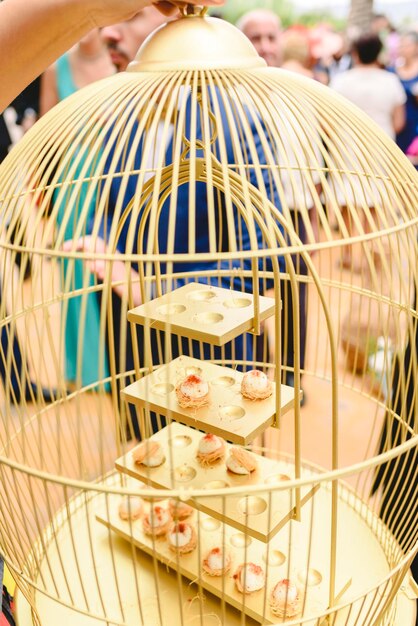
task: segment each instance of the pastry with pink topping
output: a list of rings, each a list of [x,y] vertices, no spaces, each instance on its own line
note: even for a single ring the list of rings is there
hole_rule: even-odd
[[[185,554],[195,550],[197,543],[197,537],[196,532],[193,526],[186,522],[176,522],[171,527],[167,537],[170,549],[171,549],[179,554]]]
[[[143,503],[142,499],[138,496],[127,496],[122,499],[119,505],[118,509],[119,515],[122,520],[131,520],[133,521],[139,519],[142,513],[143,509]]]
[[[272,590],[270,598],[270,604],[271,610],[274,615],[281,616],[292,617],[301,612],[303,599],[302,594],[296,585],[288,579],[283,579],[276,584]]]
[[[225,442],[222,438],[211,433],[204,435],[199,442],[197,454],[197,458],[202,465],[211,465],[224,458],[225,454],[226,446]]]
[[[254,369],[247,372],[244,376],[241,383],[241,393],[243,397],[252,400],[262,400],[271,396],[273,392],[273,387],[271,382],[263,372]]]
[[[228,470],[233,473],[241,475],[249,475],[257,469],[257,463],[253,455],[249,452],[242,448],[236,447],[234,446],[230,448],[230,454],[226,461],[226,465]]]
[[[179,405],[183,408],[199,408],[205,406],[209,403],[209,384],[196,374],[190,374],[176,386],[176,394]]]
[[[145,440],[136,447],[132,452],[132,456],[135,463],[143,465],[147,467],[157,467],[163,464],[165,460],[165,456],[160,443],[152,440]]]
[[[169,511],[165,508],[159,505],[155,505],[150,508],[150,512],[143,517],[143,530],[145,534],[153,536],[161,536],[166,534],[169,530],[172,523],[172,518]]]
[[[230,554],[221,547],[215,547],[209,551],[203,561],[203,568],[206,573],[212,576],[221,576],[227,573],[231,566],[231,559]]]
[[[261,566],[251,562],[240,565],[234,575],[235,583],[238,590],[242,593],[250,594],[260,590],[265,586],[265,572]]]
[[[174,520],[182,521],[182,520],[186,519],[192,515],[195,509],[186,503],[181,501],[174,498],[169,499],[169,510],[171,515]]]

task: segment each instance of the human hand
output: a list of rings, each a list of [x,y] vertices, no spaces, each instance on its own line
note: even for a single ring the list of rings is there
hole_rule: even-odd
[[[108,251],[106,242],[102,238],[89,235],[87,235],[76,240],[66,240],[61,247],[64,252],[74,252],[74,251],[91,253],[103,255]],[[106,261],[102,259],[94,259],[87,262],[90,271],[97,276],[99,280],[103,281],[105,274]]]
[[[136,14],[145,7],[153,5],[165,15],[169,16],[174,14],[189,4],[199,6],[219,6],[223,4],[225,0],[190,0],[187,2],[180,0],[90,0],[91,5],[89,11],[95,25],[100,27],[112,24],[132,18]],[[87,0],[82,0],[82,2],[87,2]]]
[[[188,5],[207,6],[218,6],[224,3],[224,0],[191,0],[187,2],[186,1],[176,0],[169,1],[161,0],[154,0],[153,4],[157,7],[159,11],[165,15],[169,16],[174,14]]]
[[[107,249],[106,243],[103,239],[99,237],[95,237],[91,235],[86,235],[76,240],[70,239],[65,241],[62,246],[62,250],[66,252],[81,251],[88,252],[92,252],[102,254],[106,253]]]
[[[126,262],[118,259],[119,254],[116,250],[108,259],[92,259],[87,262],[87,266],[90,272],[94,274],[100,282],[104,282],[106,278],[110,278],[113,291],[121,298],[129,296],[134,306],[141,305],[141,297],[138,273]],[[87,235],[76,240],[68,240],[63,243],[62,248],[63,252],[72,252],[76,251],[100,254],[104,254],[109,251],[106,243],[102,238]]]

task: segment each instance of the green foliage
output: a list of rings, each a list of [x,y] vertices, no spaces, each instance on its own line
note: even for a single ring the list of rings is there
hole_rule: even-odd
[[[224,18],[233,23],[236,23],[239,18],[245,13],[250,10],[258,8],[271,9],[279,15],[284,26],[295,21],[294,10],[290,1],[288,0],[246,0],[244,3],[243,0],[226,0],[225,6],[222,9],[222,13]]]
[[[248,11],[257,8],[271,9],[279,15],[284,28],[297,24],[301,24],[310,27],[325,22],[332,25],[336,30],[343,30],[346,25],[345,20],[339,19],[327,12],[322,10],[317,11],[313,10],[302,14],[298,14],[293,7],[291,0],[244,0],[226,0],[225,6],[221,9],[223,17],[230,22],[235,24],[242,15]]]
[[[337,31],[343,31],[346,27],[346,19],[337,18],[329,13],[325,11],[312,11],[307,13],[302,14],[297,17],[297,23],[304,25],[308,27],[313,27],[321,23],[325,23],[329,24]]]

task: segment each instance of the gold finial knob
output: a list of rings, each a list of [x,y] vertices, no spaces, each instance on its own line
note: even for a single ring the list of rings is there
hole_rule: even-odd
[[[181,9],[181,11],[184,17],[193,16],[199,16],[203,17],[207,12],[208,11],[208,7],[199,6],[195,5],[187,4]]]

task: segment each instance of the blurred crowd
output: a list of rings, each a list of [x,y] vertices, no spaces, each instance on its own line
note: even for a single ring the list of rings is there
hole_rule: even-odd
[[[311,28],[296,24],[286,29],[282,28],[279,16],[268,10],[254,10],[244,15],[238,23],[239,28],[246,34],[269,66],[274,66],[297,72],[330,86],[352,101],[374,119],[393,139],[414,164],[418,165],[418,25],[408,30],[397,30],[384,15],[377,14],[372,17],[369,30],[361,33],[337,32],[328,24],[319,24]]]
[[[320,24],[310,28],[297,24],[283,29],[279,15],[268,9],[257,9],[245,13],[236,25],[248,38],[267,65],[298,73],[327,85],[349,99],[366,113],[394,140],[418,169],[418,27],[405,31],[397,30],[384,15],[374,15],[367,32],[360,33],[336,32],[329,24]],[[149,33],[164,23],[166,17],[151,7],[142,10],[131,20],[92,31],[53,64],[18,97],[0,118],[1,160],[6,156],[10,148],[37,120],[59,102],[79,89],[95,81],[126,69],[138,49]],[[75,379],[77,351],[72,348],[79,331],[79,304],[74,300],[74,308],[67,320],[66,378],[70,382]],[[84,353],[92,355],[92,362],[83,363],[82,383],[88,384],[97,379],[97,365],[94,346],[98,341],[96,323],[86,335],[94,345]],[[349,233],[350,219],[343,200],[337,199]],[[346,247],[342,266],[351,267],[350,247]],[[297,206],[292,207],[295,224],[300,221],[300,214]],[[88,318],[95,320],[99,312],[90,311]],[[65,238],[72,241],[73,233],[70,229]],[[302,341],[301,362],[303,367],[304,341]],[[20,350],[17,344],[12,351],[19,356]],[[1,336],[2,345],[7,343],[7,337]],[[16,402],[20,401],[21,394],[16,392]],[[29,384],[28,395],[34,391]],[[312,221],[316,211],[310,211]],[[58,210],[58,221],[63,217]],[[49,400],[49,393],[43,396]]]
[[[338,32],[329,24],[321,23],[311,27],[296,24],[282,29],[280,16],[267,9],[256,9],[243,15],[237,25],[248,37],[269,66],[279,67],[302,74],[339,90],[347,79],[357,86],[359,91],[365,67],[384,70],[398,79],[404,94],[404,100],[399,98],[399,91],[394,102],[386,103],[389,117],[393,118],[388,126],[382,116],[383,96],[373,111],[364,106],[364,102],[353,96],[352,100],[372,117],[378,117],[377,121],[394,138],[401,149],[418,168],[418,23],[408,30],[395,28],[384,14],[373,15],[368,33]],[[10,148],[35,121],[61,99],[93,81],[125,69],[135,50],[118,50],[118,35],[107,29],[101,32],[97,29],[88,35],[37,79],[21,94],[5,112],[1,119],[0,158],[4,158]],[[164,19],[157,11],[150,10],[138,26],[143,32],[135,34],[135,42],[142,39]],[[370,58],[370,52],[366,50],[366,58],[359,58],[357,42],[366,39],[377,51],[377,55]],[[381,85],[383,75],[375,71],[372,78],[369,71],[368,85]],[[393,79],[386,82],[395,90]],[[350,89],[345,94],[343,86],[342,93],[350,98]],[[405,109],[402,113],[398,105]],[[355,69],[354,73],[346,74]]]

